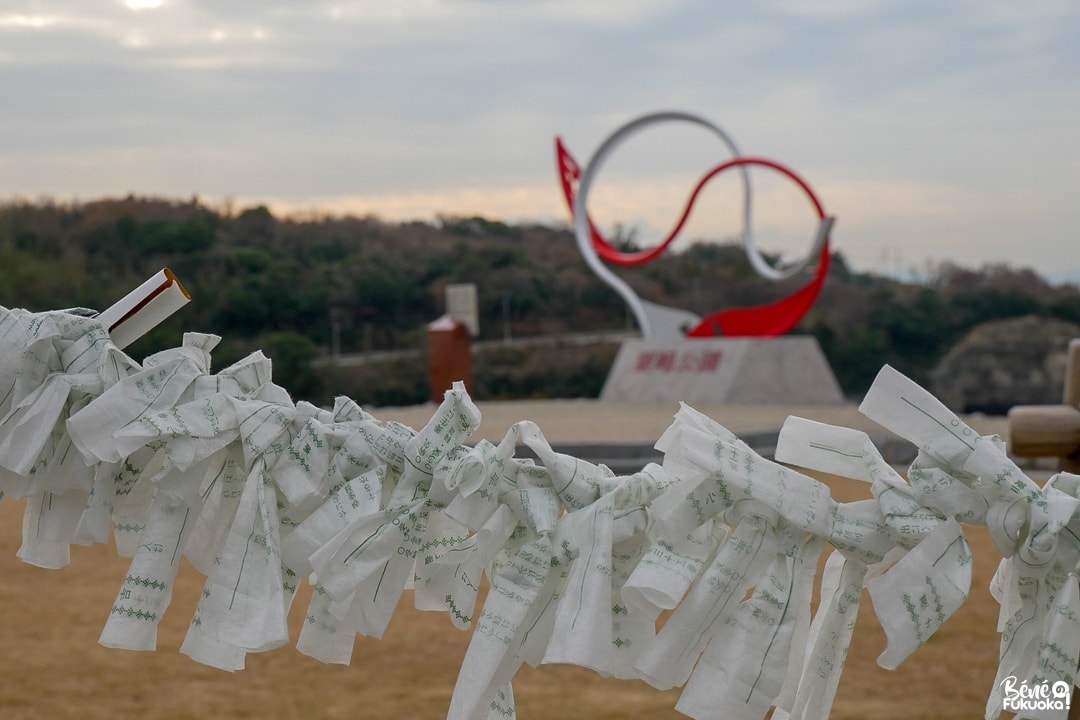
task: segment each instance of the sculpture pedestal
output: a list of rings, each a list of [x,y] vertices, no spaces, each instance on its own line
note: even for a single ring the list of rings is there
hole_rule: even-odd
[[[831,405],[844,403],[843,393],[816,339],[811,336],[781,336],[765,338],[743,338],[690,339],[675,341],[628,340],[622,344],[601,392],[600,400],[626,402],[653,402],[684,401],[691,405],[722,404],[767,405]]]

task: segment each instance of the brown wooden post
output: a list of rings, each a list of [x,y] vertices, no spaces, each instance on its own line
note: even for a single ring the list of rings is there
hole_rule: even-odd
[[[1072,339],[1068,347],[1067,364],[1063,395],[1063,402],[1067,405],[1074,407],[1080,407],[1080,339]],[[1061,469],[1068,472],[1080,473],[1080,444],[1074,451],[1062,457],[1060,463]]]
[[[1038,406],[1014,406],[1008,413],[1008,441],[1011,452],[1016,456],[1031,457],[1058,456],[1060,470],[1073,473],[1080,473],[1080,339],[1074,339],[1069,342],[1062,405]],[[1080,689],[1074,688],[1067,720],[1080,720]]]
[[[454,381],[464,381],[467,391],[472,392],[471,336],[463,324],[446,315],[428,325],[427,330],[429,376],[431,400],[435,403],[441,402],[446,390],[450,389]]]
[[[1072,339],[1068,345],[1067,363],[1063,394],[1063,402],[1074,407],[1080,406],[1080,339]],[[1080,447],[1071,453],[1062,457],[1060,461],[1060,468],[1064,471],[1075,473],[1080,473]],[[1074,687],[1068,714],[1068,720],[1080,720],[1080,691]]]

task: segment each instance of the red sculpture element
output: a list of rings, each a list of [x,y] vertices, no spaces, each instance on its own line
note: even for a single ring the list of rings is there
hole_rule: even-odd
[[[828,237],[823,241],[813,277],[807,284],[785,297],[763,305],[732,308],[712,313],[687,332],[687,337],[744,336],[778,336],[790,331],[810,308],[820,291],[827,273],[830,259]],[[824,209],[809,185],[790,169],[769,159],[754,157],[737,157],[711,169],[696,184],[677,223],[663,241],[648,250],[628,253],[622,252],[611,246],[589,219],[588,223],[592,244],[599,256],[607,262],[622,265],[639,265],[655,259],[670,245],[682,228],[698,195],[706,183],[720,173],[731,168],[749,165],[764,166],[784,174],[798,185],[808,196],[821,222],[826,220]],[[560,138],[556,138],[556,148],[561,185],[569,208],[573,214],[576,184],[581,174],[580,168],[563,144]]]

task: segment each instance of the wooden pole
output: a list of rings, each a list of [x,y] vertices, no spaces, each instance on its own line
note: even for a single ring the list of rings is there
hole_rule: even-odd
[[[1063,402],[1076,408],[1080,408],[1080,339],[1072,339],[1068,347],[1066,373],[1063,394]],[[1076,446],[1073,451],[1062,456],[1060,463],[1060,469],[1067,472],[1080,473],[1080,446]]]
[[[1063,391],[1063,403],[1074,408],[1080,407],[1080,339],[1072,339],[1068,346],[1066,372]],[[1071,452],[1062,456],[1058,467],[1063,471],[1074,473],[1080,473],[1080,446]],[[1068,714],[1068,720],[1080,720],[1080,689],[1074,687]]]

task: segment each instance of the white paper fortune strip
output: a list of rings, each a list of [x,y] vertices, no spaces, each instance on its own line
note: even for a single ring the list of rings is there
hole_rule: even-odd
[[[1001,605],[1000,670],[988,689],[987,719],[1000,715],[1004,680],[1074,684],[1080,652],[1080,476],[1060,473],[1040,488],[1008,459],[998,438],[978,436],[929,393],[885,366],[861,405],[862,412],[920,448],[905,477],[885,462],[865,433],[791,417],[782,429],[774,462],[759,456],[721,425],[684,405],[656,445],[664,460],[628,477],[553,450],[536,424],[519,421],[499,443],[465,444],[481,417],[460,383],[452,387],[428,424],[419,430],[379,421],[344,397],[328,410],[294,400],[271,380],[271,362],[258,352],[213,375],[209,356],[220,338],[189,332],[180,346],[136,362],[124,354],[99,317],[0,309],[0,491],[28,499],[19,558],[48,568],[67,564],[70,545],[106,541],[111,527],[120,553],[132,559],[110,612],[103,611],[103,645],[153,650],[157,624],[169,604],[178,561],[184,555],[208,579],[181,652],[226,671],[243,668],[245,656],[289,642],[286,617],[301,577],[316,582],[297,648],[323,662],[348,663],[356,633],[381,637],[406,586],[419,609],[445,612],[454,627],[474,630],[447,714],[453,720],[514,717],[512,678],[522,663],[574,663],[608,676],[641,679],[661,689],[686,685],[676,708],[691,717],[763,718],[821,720],[829,715],[864,586],[889,642],[878,663],[893,669],[930,637],[967,598],[972,556],[962,527],[986,524],[1002,559],[990,590]],[[867,499],[838,504],[825,486],[792,466],[866,481]],[[834,551],[825,562],[817,613],[810,616],[815,570],[826,545]],[[484,574],[490,586],[482,609],[475,606]],[[520,443],[532,449],[539,462],[514,455]],[[660,612],[672,613],[658,632]]]

